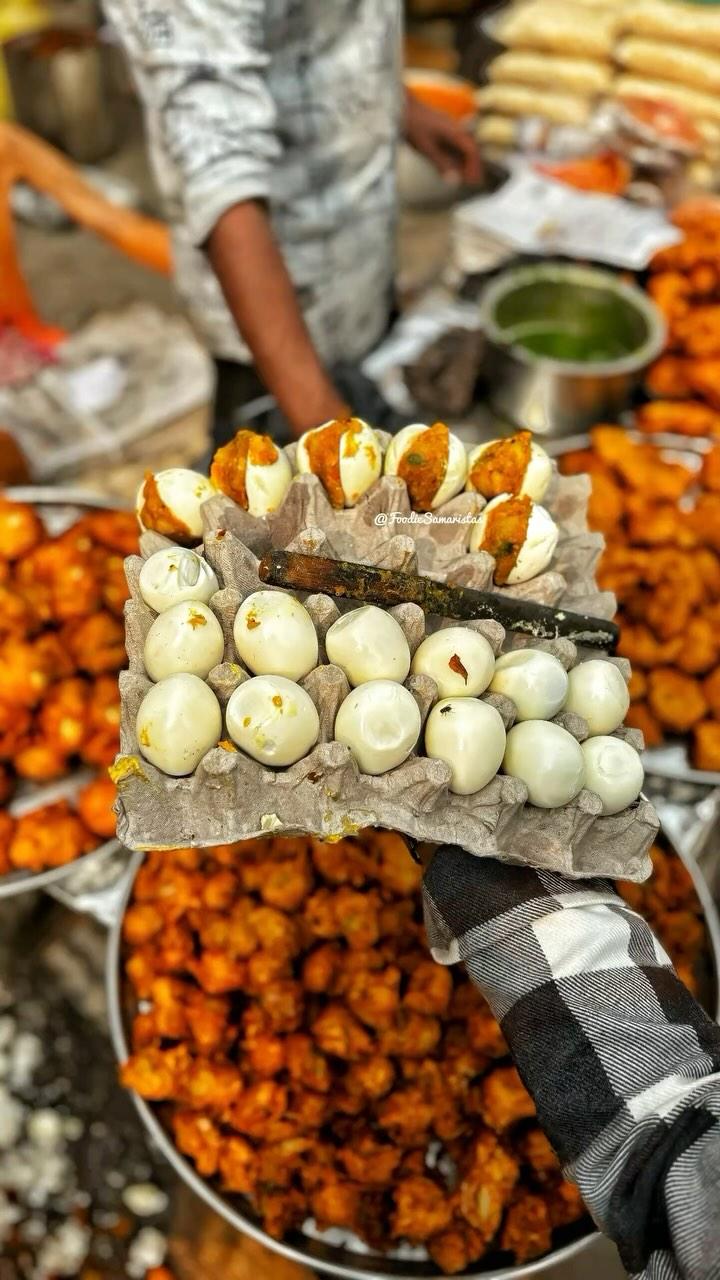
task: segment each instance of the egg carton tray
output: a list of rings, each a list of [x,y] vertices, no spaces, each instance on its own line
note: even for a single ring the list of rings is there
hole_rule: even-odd
[[[478,493],[463,492],[428,515],[412,511],[405,482],[396,476],[382,476],[354,508],[339,510],[333,507],[320,480],[312,475],[296,475],[279,510],[266,517],[254,517],[220,492],[203,505],[206,527],[231,531],[259,557],[271,549],[287,548],[308,531],[322,530],[320,542],[305,549],[343,559],[412,572],[419,572],[452,585],[493,590],[494,560],[486,553],[468,551],[473,524],[487,503]],[[588,613],[604,619],[612,618],[616,605],[613,595],[599,592],[594,575],[604,548],[603,536],[588,529],[587,510],[592,485],[589,476],[559,476],[556,462],[551,486],[543,503],[559,526],[559,542],[549,569],[524,584],[503,587],[503,594]],[[295,469],[295,444],[285,449],[291,464]],[[391,438],[387,433],[378,432],[384,451]]]
[[[577,879],[598,876],[644,880],[650,871],[648,850],[659,828],[653,807],[642,799],[618,815],[602,817],[599,797],[585,790],[566,807],[546,811],[530,805],[524,783],[499,774],[482,790],[465,798],[451,794],[449,766],[415,753],[401,766],[379,777],[361,774],[348,748],[333,740],[334,716],[350,688],[342,670],[324,661],[324,635],[342,611],[329,596],[299,594],[312,617],[320,640],[320,664],[301,682],[318,709],[321,729],[319,743],[308,756],[286,770],[269,770],[226,743],[208,752],[191,777],[171,779],[140,756],[134,725],[140,704],[151,686],[143,667],[144,642],[155,615],[143,602],[137,586],[143,558],[133,557],[126,564],[131,597],[125,609],[129,668],[120,678],[122,701],[121,754],[113,771],[118,787],[118,833],[124,844],[136,850],[224,844],[271,834],[312,834],[325,840],[339,839],[371,826],[396,830],[422,841],[459,844],[473,854],[552,869]],[[236,661],[232,625],[242,599],[264,586],[258,575],[259,558],[232,527],[244,525],[243,515],[213,499],[203,507],[207,523],[203,550],[222,587],[209,602],[225,633],[225,660],[207,679],[223,706],[249,675]],[[344,557],[414,571],[419,557],[413,539],[393,534],[380,547],[375,526],[362,525],[355,518],[352,537],[345,521],[343,541],[336,529],[305,528],[286,544],[290,550]],[[414,652],[432,626],[419,607],[406,603],[391,610]],[[487,638],[495,653],[530,644],[490,620],[467,623]],[[427,676],[410,676],[405,685],[416,699],[424,723],[438,691]],[[464,585],[487,586],[492,576],[493,560],[481,554],[464,566]],[[571,669],[582,656],[570,641],[560,640],[541,644]],[[490,694],[483,698],[497,708],[508,728],[515,720],[515,707],[508,699]],[[574,714],[555,718],[581,742],[587,735],[587,724]],[[143,557],[170,543],[156,534],[145,534],[140,542]],[[641,750],[642,740],[637,731],[621,729],[617,733]],[[608,658],[629,678],[629,664]],[[312,495],[315,483],[298,485]],[[224,517],[219,527],[215,522],[219,509]],[[602,599],[588,587],[584,595]],[[449,620],[436,620],[438,626],[453,625]]]

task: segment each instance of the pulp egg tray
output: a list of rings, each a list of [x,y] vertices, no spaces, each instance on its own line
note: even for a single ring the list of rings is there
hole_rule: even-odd
[[[342,611],[330,596],[299,594],[314,621],[320,642],[320,664],[301,682],[319,710],[320,741],[310,754],[289,769],[269,770],[226,743],[209,751],[189,778],[170,778],[141,758],[135,731],[137,709],[151,686],[143,667],[144,641],[155,616],[139,596],[140,557],[126,561],[131,598],[125,609],[130,671],[121,675],[122,712],[121,751],[113,773],[118,787],[118,834],[124,844],[136,850],[225,844],[269,834],[311,833],[325,840],[340,839],[370,825],[396,830],[422,841],[457,843],[473,854],[548,868],[576,878],[598,876],[642,880],[650,873],[648,850],[659,828],[653,807],[642,799],[617,815],[602,817],[599,797],[585,790],[568,806],[548,811],[531,806],[522,781],[499,774],[482,790],[468,797],[450,793],[448,765],[414,753],[404,764],[379,777],[361,774],[348,748],[333,740],[334,716],[350,688],[342,670],[324,662],[323,636]],[[300,477],[272,527],[287,549],[415,571],[420,565],[440,578],[482,589],[490,584],[494,563],[488,555],[461,556],[457,545],[389,532],[383,540],[367,509],[380,500],[396,511],[404,485],[388,478],[378,483],[366,504],[365,519],[359,508],[322,528],[307,526],[293,534],[288,512],[322,514],[323,497],[315,477]],[[256,572],[268,531],[255,529],[252,548],[238,535],[248,531],[248,516],[220,496],[205,503],[204,553],[222,586],[209,603],[222,625],[226,645],[224,662],[207,679],[223,706],[249,673],[236,663],[232,622],[243,599],[256,590],[267,589]],[[552,601],[582,598],[583,608],[612,614],[612,597],[598,595],[590,565],[588,537],[582,534],[588,487],[560,483],[557,504],[567,511],[561,573],[553,570]],[[403,604],[391,610],[414,652],[432,626],[417,605]],[[531,642],[507,634],[495,621],[464,623],[485,635],[496,654]],[[427,676],[410,676],[405,684],[416,699],[424,722],[436,697],[436,685]],[[571,668],[583,657],[570,641],[537,642]],[[489,694],[483,698],[497,708],[508,728],[514,723],[515,707],[508,699]],[[587,736],[587,725],[577,716],[556,717],[580,741]],[[171,544],[156,534],[145,534],[140,542],[143,557]],[[640,750],[643,742],[637,731],[621,729],[618,733]],[[608,658],[628,677],[629,663]],[[438,619],[437,626],[458,624]],[[438,525],[455,532],[457,525]]]

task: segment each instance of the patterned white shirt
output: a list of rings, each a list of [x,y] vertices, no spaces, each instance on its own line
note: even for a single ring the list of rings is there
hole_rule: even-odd
[[[105,11],[126,49],[145,108],[151,156],[173,234],[177,283],[191,315],[215,356],[245,361],[250,360],[202,247],[221,215],[238,202],[255,198],[267,200],[274,227],[316,346],[326,362],[358,360],[378,340],[386,326],[393,278],[396,200],[395,155],[401,112],[401,0],[104,0]]]

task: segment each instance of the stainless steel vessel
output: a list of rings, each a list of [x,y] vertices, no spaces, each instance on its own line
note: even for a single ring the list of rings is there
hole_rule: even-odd
[[[192,1165],[179,1152],[170,1136],[162,1126],[154,1109],[136,1094],[131,1095],[148,1134],[182,1180],[210,1208],[234,1229],[249,1236],[288,1259],[343,1280],[437,1280],[445,1280],[429,1261],[412,1261],[369,1252],[362,1253],[299,1233],[287,1241],[277,1241],[265,1232],[242,1197],[226,1195],[198,1175]],[[145,855],[133,854],[124,889],[119,899],[119,910],[110,931],[107,955],[107,1000],[111,1035],[118,1061],[123,1063],[129,1055],[129,1027],[134,1007],[125,998],[122,968],[122,929],[124,915],[132,894],[133,884]],[[582,1255],[586,1266],[601,1241],[596,1231],[581,1223],[575,1225],[576,1236],[541,1259],[519,1266],[496,1268],[479,1266],[465,1274],[466,1280],[527,1280],[548,1273]],[[704,992],[706,1007],[716,1010],[720,1020],[720,920],[707,884],[693,857],[679,853],[691,875],[705,914],[712,968],[709,980],[712,989]],[[606,1255],[601,1250],[600,1257],[607,1263]]]
[[[661,353],[666,341],[666,325],[656,305],[639,289],[607,271],[578,267],[566,262],[551,262],[503,271],[486,289],[480,300],[481,322],[487,341],[484,372],[489,386],[489,400],[494,410],[510,422],[547,438],[574,434],[600,421],[614,421],[626,405],[645,368]]]

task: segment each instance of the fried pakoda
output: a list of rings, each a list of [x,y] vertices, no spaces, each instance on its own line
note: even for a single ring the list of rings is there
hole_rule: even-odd
[[[552,1227],[548,1204],[542,1196],[526,1190],[520,1190],[516,1195],[506,1215],[500,1238],[501,1247],[514,1254],[517,1262],[522,1263],[541,1256],[550,1250],[552,1239]]]
[[[80,793],[77,804],[78,812],[88,829],[95,835],[103,839],[110,839],[115,836],[117,821],[113,808],[117,797],[117,790],[114,783],[108,778],[101,777],[88,784]]]
[[[672,668],[659,668],[652,671],[648,678],[648,703],[651,711],[665,729],[675,733],[685,733],[695,726],[706,714],[708,707],[701,685],[698,681]]]
[[[0,498],[0,558],[10,561],[16,561],[27,555],[45,539],[46,535],[43,523],[32,507],[26,504],[10,501],[5,498]]]
[[[25,815],[17,819],[8,850],[8,857],[12,867],[37,872],[45,868],[62,866],[96,847],[97,842],[67,801],[59,801],[36,811]]]

